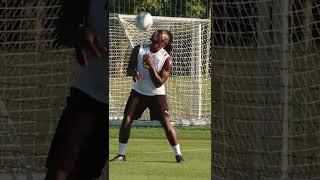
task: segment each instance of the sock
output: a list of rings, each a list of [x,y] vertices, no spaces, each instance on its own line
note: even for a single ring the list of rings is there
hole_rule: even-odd
[[[172,147],[175,153],[175,155],[182,155],[181,151],[180,150],[180,145],[178,144],[174,146],[172,146]]]
[[[121,143],[119,143],[119,154],[124,155],[125,155],[125,152],[127,144]]]

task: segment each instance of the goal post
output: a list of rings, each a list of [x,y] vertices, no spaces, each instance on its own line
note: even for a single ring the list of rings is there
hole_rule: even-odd
[[[280,57],[281,65],[281,72],[280,72],[282,84],[281,93],[281,101],[283,105],[282,126],[283,131],[282,136],[283,140],[282,141],[281,164],[281,172],[282,170],[281,180],[288,180],[289,162],[289,131],[290,111],[289,107],[290,99],[290,94],[289,90],[290,84],[290,55],[288,55],[289,45],[289,40],[288,36],[289,32],[289,18],[288,20],[289,12],[289,0],[281,0],[280,6],[283,12],[280,18],[281,26],[280,30],[281,42],[281,51]]]
[[[153,16],[153,24],[152,28],[146,31],[142,31],[136,28],[134,23],[135,15],[113,14],[110,17],[110,61],[110,115],[111,123],[118,123],[122,120],[124,107],[132,85],[132,80],[125,74],[129,57],[133,47],[142,43],[148,43],[152,33],[158,29],[165,29],[170,30],[174,37],[173,44],[173,57],[174,65],[171,75],[165,85],[170,108],[170,116],[173,122],[177,125],[209,125],[211,121],[211,111],[210,72],[208,68],[210,65],[210,36],[211,20],[207,19],[171,17]],[[148,120],[147,112],[142,120]],[[119,88],[123,90],[120,93]]]
[[[195,58],[193,61],[191,71],[192,72],[191,77],[193,83],[194,81],[192,88],[194,89],[194,93],[193,98],[190,102],[191,106],[190,107],[190,117],[192,117],[192,119],[201,119],[202,113],[202,62],[202,49],[201,24],[199,24],[197,28],[194,29],[194,34],[192,44],[195,44],[194,48],[194,53],[193,57]]]
[[[214,139],[212,143],[212,172],[213,178],[228,180],[233,179],[261,179],[266,180],[277,179],[285,180],[289,179],[296,180],[319,179],[320,149],[319,129],[320,105],[319,97],[320,79],[320,56],[318,52],[320,45],[320,31],[318,27],[320,20],[320,2],[307,0],[283,0],[279,1],[267,0],[245,1],[234,1],[230,0],[220,1],[215,0],[212,5],[215,15],[213,19],[215,32],[213,37],[215,52],[215,58],[213,62],[214,72],[213,106],[214,122],[212,131]]]

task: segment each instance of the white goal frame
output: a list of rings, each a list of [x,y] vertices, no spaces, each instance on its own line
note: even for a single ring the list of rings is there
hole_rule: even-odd
[[[177,22],[182,23],[194,23],[193,26],[198,26],[192,30],[192,44],[197,44],[191,48],[195,50],[192,53],[193,58],[191,66],[191,75],[192,83],[190,87],[194,90],[192,96],[197,97],[193,99],[189,107],[191,113],[193,109],[197,109],[195,113],[193,110],[193,116],[189,119],[177,119],[173,120],[173,124],[178,125],[187,126],[198,125],[202,125],[209,126],[211,123],[211,116],[207,119],[202,119],[202,95],[203,88],[202,85],[202,68],[204,68],[202,64],[202,51],[203,46],[202,45],[203,41],[202,36],[202,23],[210,24],[211,20],[209,19],[191,18],[169,17],[157,16],[153,16],[154,22],[161,21],[171,23]],[[136,17],[135,15],[119,14],[111,14],[110,17],[113,18],[118,18],[129,45],[132,49],[138,42],[128,30],[125,24],[127,19],[131,20],[131,28],[135,28],[137,32],[144,33],[143,31],[137,29],[132,23]],[[110,119],[111,119],[110,123],[113,125],[119,125],[119,124],[123,117],[121,116],[111,116]],[[113,105],[113,98],[110,93],[110,109]],[[154,125],[159,125],[159,123],[155,122],[150,123]],[[210,28],[207,31],[208,36],[210,36]],[[149,34],[155,30],[147,30]],[[207,59],[208,63],[209,63],[210,59]],[[207,51],[210,52],[208,47]],[[108,50],[112,52],[112,49]],[[210,58],[210,55],[207,57]],[[145,122],[142,123],[145,124]]]

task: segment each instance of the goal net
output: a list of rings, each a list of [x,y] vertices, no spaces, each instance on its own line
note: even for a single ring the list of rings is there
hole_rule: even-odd
[[[185,125],[189,126],[196,125],[209,125],[211,117],[210,64],[210,20],[206,19],[190,18],[163,17],[159,16],[153,16],[154,25],[147,31],[143,31],[136,29],[134,21],[135,15],[113,14],[110,17],[110,45],[109,50],[110,100],[109,98],[110,108],[109,114],[110,120],[110,124],[119,124],[123,117],[123,111],[133,83],[132,77],[127,77],[126,72],[129,59],[133,47],[142,43],[150,43],[149,40],[153,32],[159,29],[166,29],[171,31],[174,37],[173,42],[173,70],[168,80],[165,85],[169,103],[170,115],[171,120],[177,125]],[[148,111],[146,111],[141,119],[141,123],[150,124],[150,120]]]
[[[320,2],[309,0],[244,0],[240,1],[228,0],[221,1],[213,0],[212,5],[213,9],[215,61],[213,61],[214,81],[212,98],[214,119],[212,133],[212,171],[213,179],[262,180],[297,180],[320,179],[320,98],[319,94],[320,84],[320,57],[319,53],[320,43]]]

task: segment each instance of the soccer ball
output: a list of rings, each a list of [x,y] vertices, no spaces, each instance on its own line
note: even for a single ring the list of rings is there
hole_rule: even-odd
[[[150,13],[146,12],[141,12],[136,16],[135,20],[135,24],[138,29],[145,31],[149,29],[150,29],[153,24],[153,19]]]

